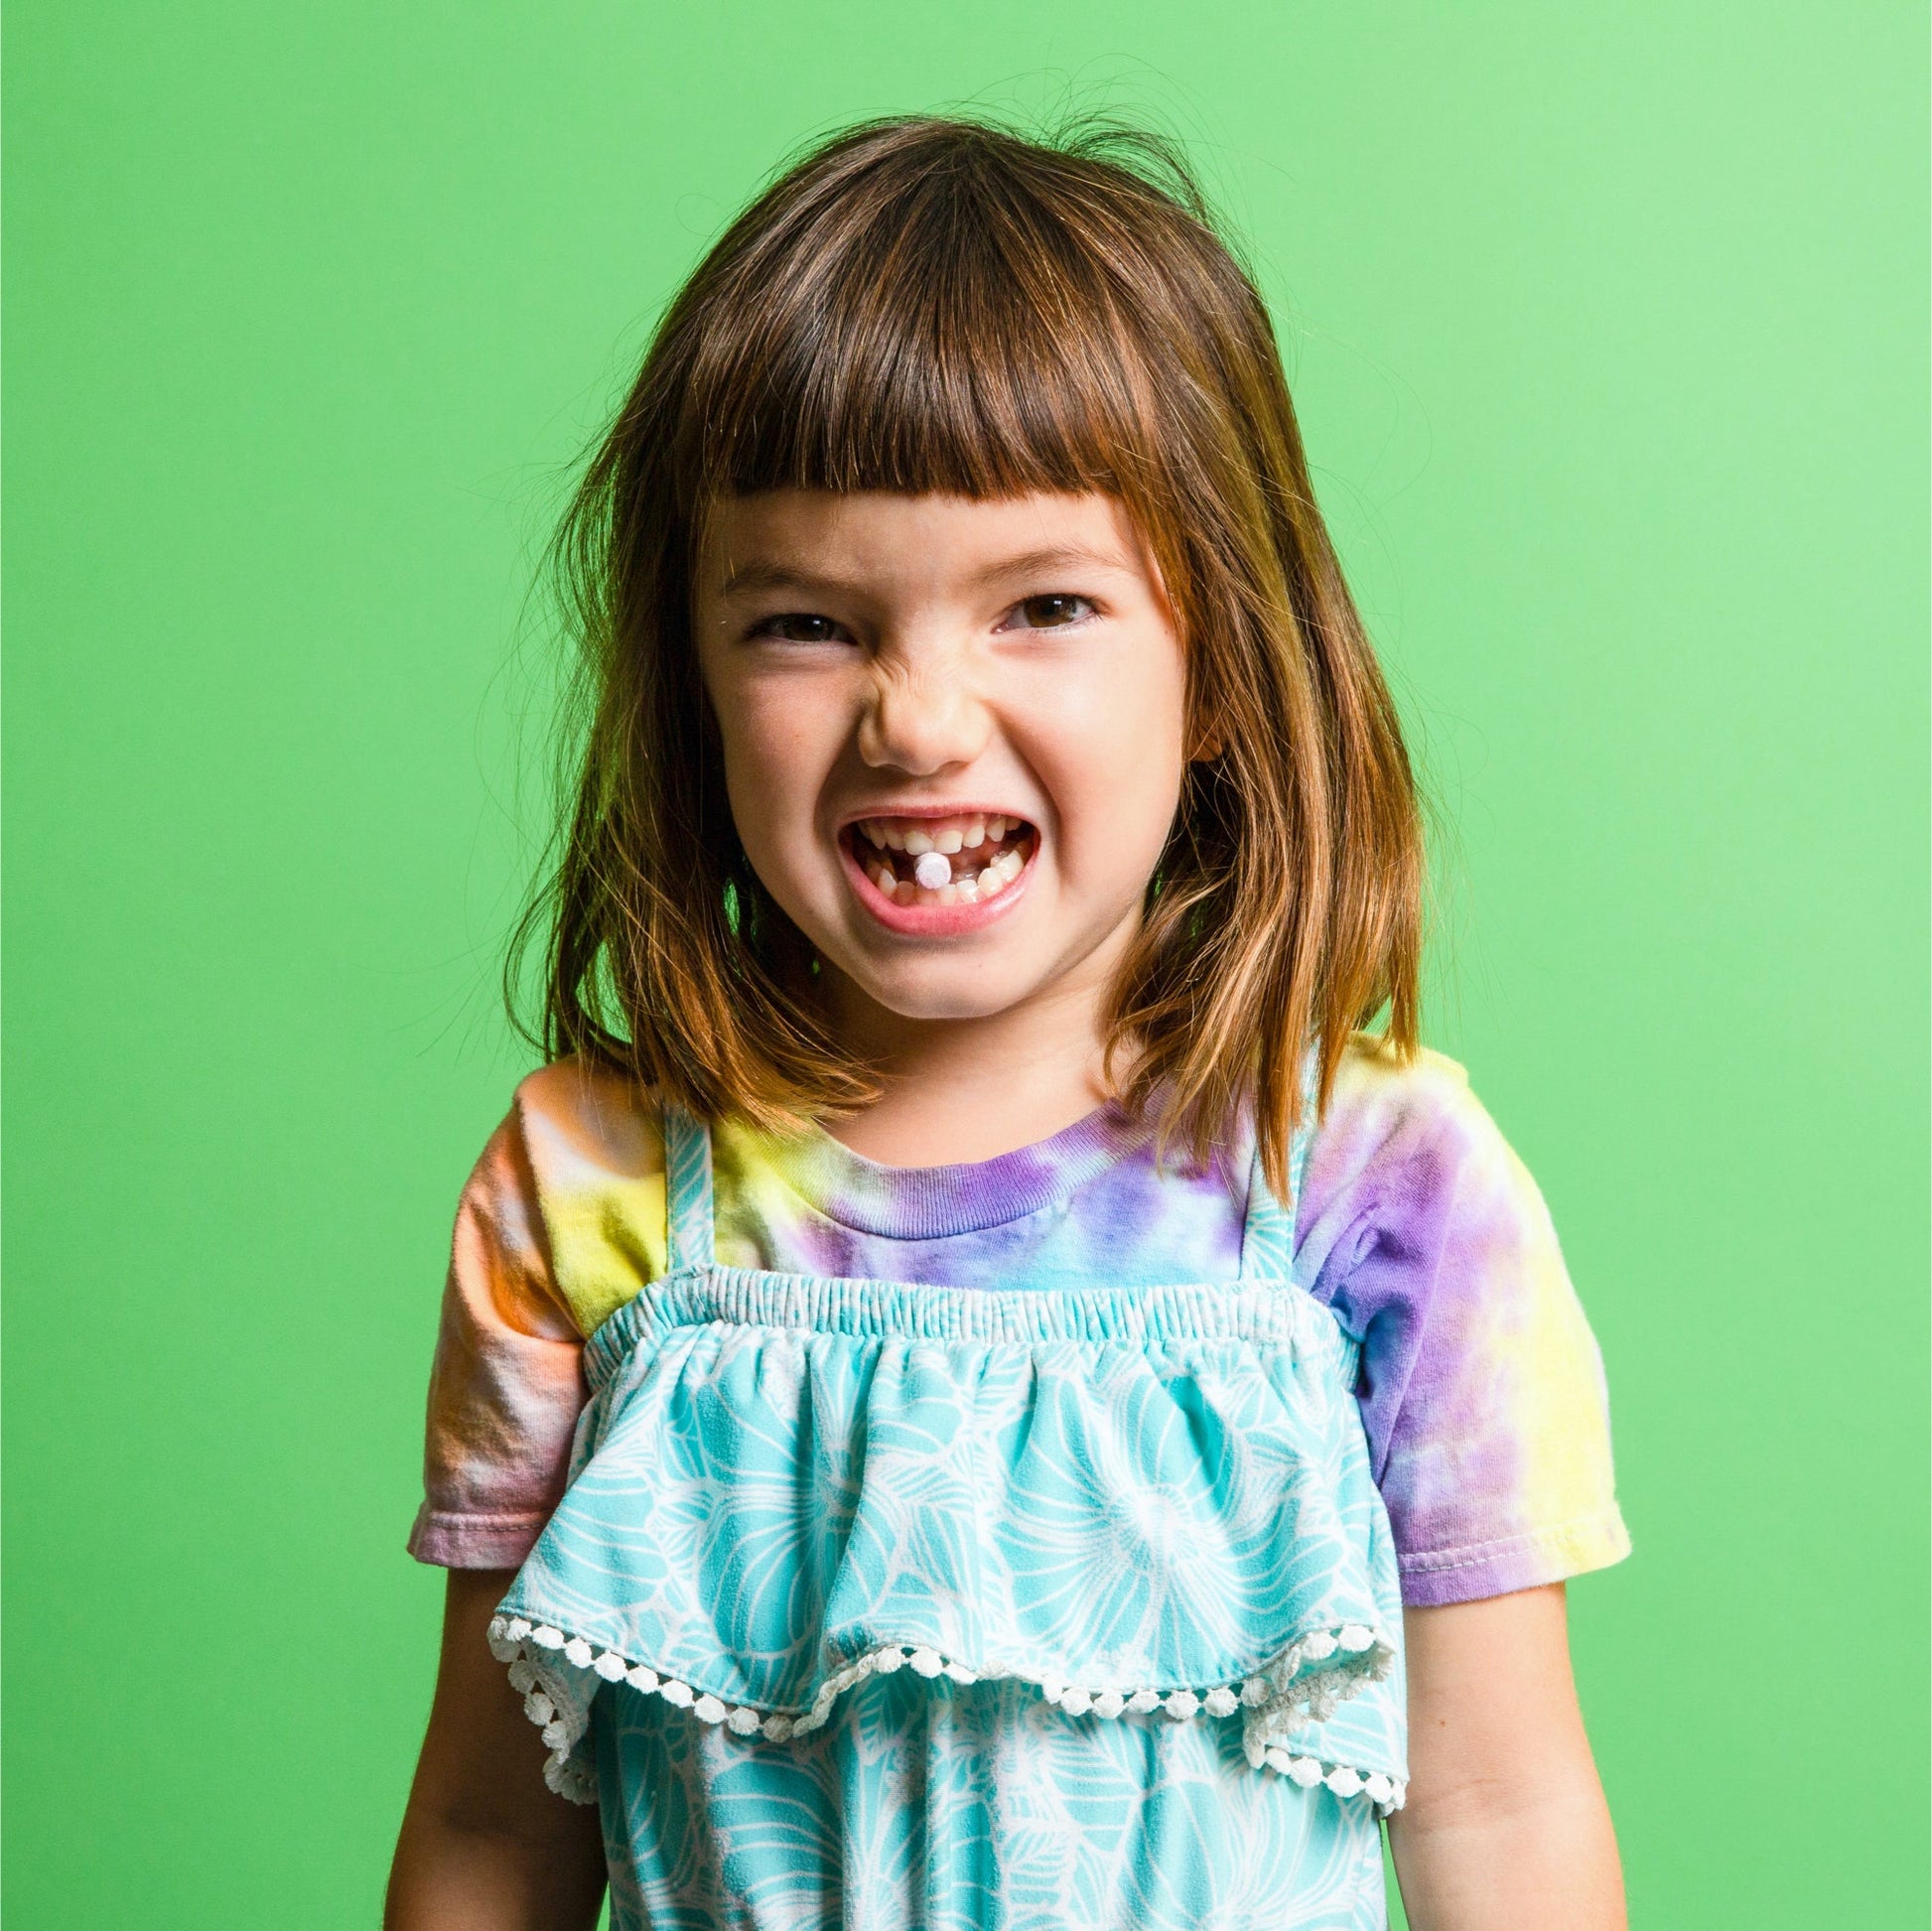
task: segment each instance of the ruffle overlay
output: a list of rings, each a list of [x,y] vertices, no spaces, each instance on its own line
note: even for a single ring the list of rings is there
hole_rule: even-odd
[[[567,1494],[492,1624],[491,1638],[551,1747],[551,1786],[586,1802],[595,1794],[586,1734],[597,1694],[651,1693],[748,1738],[801,1736],[827,1722],[841,1694],[872,1674],[905,1669],[947,1695],[990,1677],[1031,1682],[1071,1721],[1239,1721],[1249,1763],[1393,1809],[1405,1780],[1395,1563],[1352,1398],[1353,1344],[1304,1291],[1278,1282],[1145,1290],[988,1292],[699,1268],[665,1277],[605,1322],[585,1352],[592,1386]]]

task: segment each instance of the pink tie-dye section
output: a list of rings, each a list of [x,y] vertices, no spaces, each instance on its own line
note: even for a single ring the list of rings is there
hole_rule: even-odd
[[[1298,1222],[1297,1276],[1363,1340],[1362,1410],[1411,1603],[1449,1603],[1559,1580],[1617,1560],[1629,1547],[1614,1502],[1601,1367],[1536,1187],[1450,1062],[1432,1054],[1405,1068],[1365,1044],[1350,1051],[1315,1141]],[[432,1384],[425,1500],[410,1546],[420,1560],[452,1567],[515,1567],[559,1498],[583,1389],[576,1360],[581,1337],[664,1268],[662,1144],[647,1110],[623,1083],[566,1062],[527,1079],[463,1195]],[[732,1264],[974,1287],[1018,1280],[1036,1287],[1232,1278],[1238,1269],[1246,1162],[1189,1174],[1156,1163],[1148,1134],[1106,1110],[1038,1146],[970,1167],[902,1171],[862,1161],[822,1135],[781,1143],[732,1127],[717,1133],[720,1259]]]

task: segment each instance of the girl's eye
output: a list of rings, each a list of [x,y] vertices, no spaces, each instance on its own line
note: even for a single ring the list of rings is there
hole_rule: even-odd
[[[1008,626],[1026,629],[1042,629],[1064,627],[1081,621],[1093,615],[1094,607],[1088,598],[1072,594],[1055,593],[1031,597],[1015,607],[1009,616]]]
[[[799,643],[818,643],[838,640],[843,634],[840,624],[826,617],[809,613],[781,613],[760,620],[754,629],[753,635]]]

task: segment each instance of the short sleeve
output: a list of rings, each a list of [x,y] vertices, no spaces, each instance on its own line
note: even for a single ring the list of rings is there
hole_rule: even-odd
[[[1376,1479],[1391,1517],[1406,1603],[1423,1607],[1490,1596],[1567,1579],[1620,1560],[1630,1547],[1614,1494],[1606,1390],[1597,1346],[1570,1281],[1551,1219],[1536,1185],[1451,1062],[1432,1053],[1407,1066],[1366,1042],[1350,1051],[1314,1144],[1300,1221],[1297,1273],[1362,1342],[1360,1401]]]
[[[576,1424],[587,1397],[580,1362],[585,1335],[663,1269],[663,1162],[655,1116],[624,1084],[564,1061],[524,1080],[509,1114],[486,1146],[460,1198],[431,1376],[424,1464],[425,1495],[407,1546],[418,1561],[449,1568],[516,1568],[523,1562],[564,1491]]]

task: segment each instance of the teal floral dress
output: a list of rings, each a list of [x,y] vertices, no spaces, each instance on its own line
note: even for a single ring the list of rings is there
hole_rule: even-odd
[[[491,1625],[490,1638],[552,1752],[546,1776],[560,1794],[602,1806],[615,1930],[903,1931],[1378,1927],[1385,1925],[1379,1818],[1401,1803],[1406,1772],[1397,1559],[1353,1396],[1357,1348],[1326,1308],[1289,1279],[1294,1227],[1254,1174],[1236,1281],[1150,1287],[962,1288],[768,1272],[715,1263],[710,1135],[675,1110],[665,1117],[670,1269],[598,1326],[583,1350],[588,1387],[565,1493]]]

